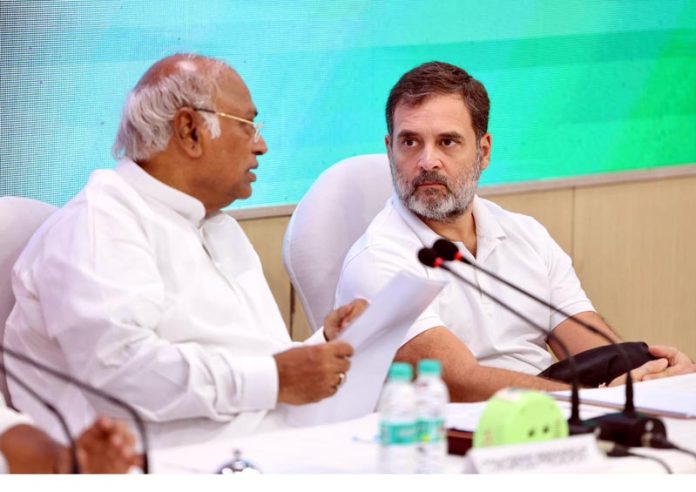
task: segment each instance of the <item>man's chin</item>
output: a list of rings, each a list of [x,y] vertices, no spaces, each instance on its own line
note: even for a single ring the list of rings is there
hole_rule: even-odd
[[[409,197],[407,201],[409,205],[422,210],[436,210],[442,207],[443,202],[447,201],[447,195],[440,192],[429,192],[419,193],[417,192]]]
[[[250,198],[252,195],[252,189],[250,185],[242,187],[236,188],[232,194],[228,196],[229,203],[225,206],[230,206],[233,202],[240,200],[244,200]]]
[[[465,212],[453,207],[443,207],[440,200],[416,200],[408,200],[406,204],[408,209],[422,219],[432,220],[444,222],[449,222],[455,220]]]
[[[249,182],[248,184],[241,189],[239,195],[239,199],[247,199],[251,197],[253,192],[252,186],[252,182]]]

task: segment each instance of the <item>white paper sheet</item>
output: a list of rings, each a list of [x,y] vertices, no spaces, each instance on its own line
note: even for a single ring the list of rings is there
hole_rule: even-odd
[[[478,426],[480,418],[488,403],[487,401],[472,403],[453,403],[448,405],[445,424],[448,429],[452,429],[469,432],[474,432]],[[585,405],[581,405],[580,409],[581,419],[588,419],[593,418],[615,411],[612,409]],[[571,411],[569,402],[563,401],[556,402],[566,419],[570,418]]]
[[[637,410],[644,413],[677,418],[696,418],[696,373],[678,376],[637,383],[634,383],[634,403]],[[623,408],[625,401],[625,385],[593,389],[584,389],[580,391],[580,398],[583,403],[610,407],[618,409]],[[555,397],[565,399],[569,398],[569,391],[551,393]]]
[[[444,287],[445,283],[432,281],[401,273],[396,275],[372,301],[364,313],[340,334],[338,338],[351,344],[354,349],[351,366],[345,382],[334,396],[312,404],[298,406],[290,405],[279,405],[278,410],[284,413],[286,422],[292,426],[305,426],[322,424],[357,418],[375,411],[386,374],[396,352],[402,344],[411,325]]]

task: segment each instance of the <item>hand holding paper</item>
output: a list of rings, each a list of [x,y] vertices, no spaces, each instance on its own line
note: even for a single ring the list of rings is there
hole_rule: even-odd
[[[334,396],[312,404],[299,406],[279,405],[279,409],[285,413],[286,422],[295,426],[315,425],[360,417],[375,410],[385,376],[396,352],[403,343],[408,329],[442,289],[445,284],[400,273],[393,278],[371,302],[368,308],[349,326],[339,333],[336,339],[347,342],[354,348],[354,354],[351,360],[351,367],[346,380]]]

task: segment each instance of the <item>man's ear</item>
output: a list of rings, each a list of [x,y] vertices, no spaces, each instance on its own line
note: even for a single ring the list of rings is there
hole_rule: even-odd
[[[203,150],[202,134],[203,126],[203,122],[199,114],[194,110],[190,108],[181,108],[176,113],[173,119],[173,137],[178,147],[190,157],[194,158],[201,157]]]
[[[492,139],[491,134],[487,133],[483,136],[482,136],[479,142],[480,143],[481,153],[482,158],[481,161],[481,170],[485,170],[488,166],[490,162],[490,158],[492,149]]]
[[[390,136],[391,135],[387,134],[384,139],[386,150],[388,157],[390,160],[391,162],[391,141]]]

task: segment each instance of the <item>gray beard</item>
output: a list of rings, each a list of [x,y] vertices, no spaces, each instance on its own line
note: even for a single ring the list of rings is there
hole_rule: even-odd
[[[462,173],[452,182],[445,177],[434,171],[427,171],[420,174],[410,182],[400,176],[393,162],[390,161],[393,183],[398,196],[403,204],[415,214],[421,218],[441,222],[453,222],[465,212],[471,204],[476,193],[481,171],[481,162],[482,158],[480,148],[477,148],[476,159],[472,168],[467,172]],[[445,191],[433,188],[417,191],[417,187],[424,182],[438,183],[445,186]]]

